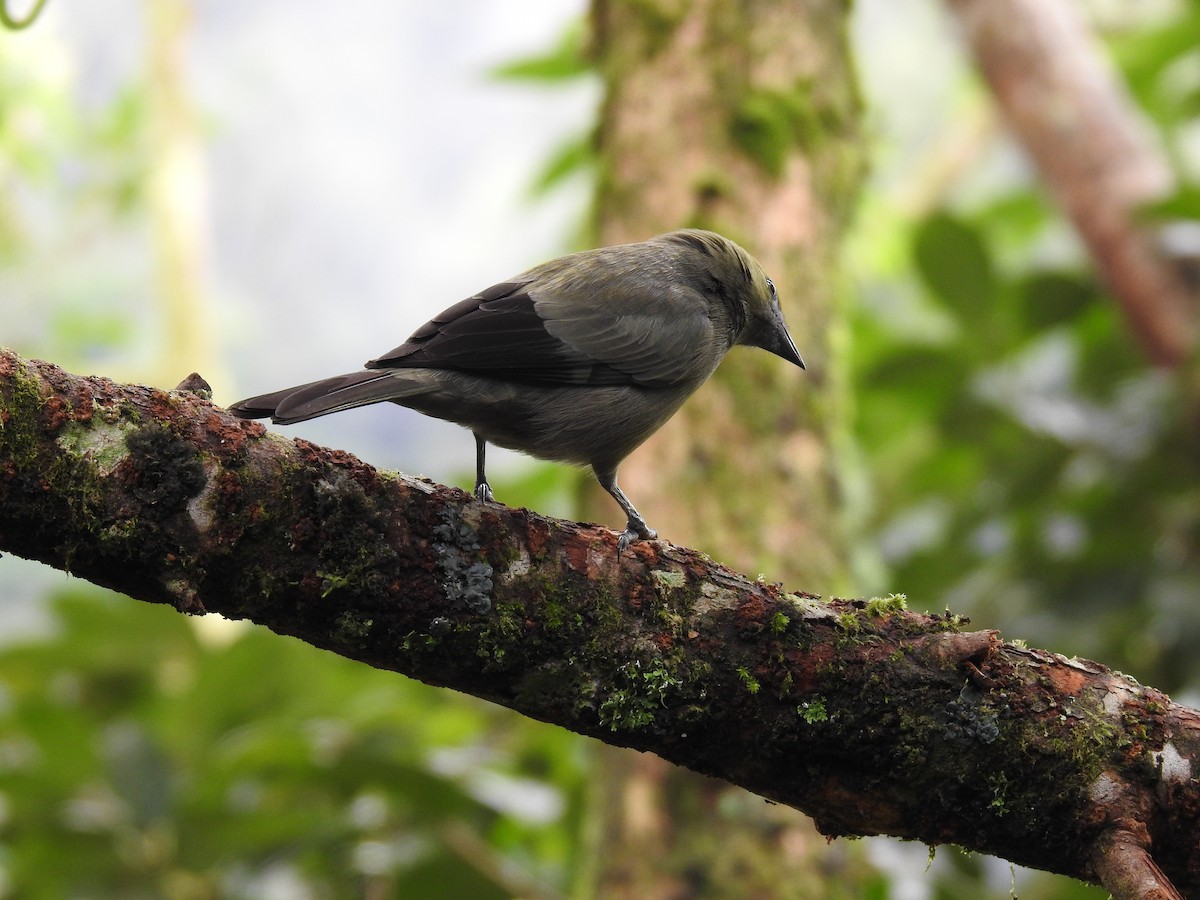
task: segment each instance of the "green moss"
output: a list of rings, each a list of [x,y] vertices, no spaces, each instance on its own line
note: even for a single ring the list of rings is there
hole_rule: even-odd
[[[667,707],[668,696],[683,684],[683,680],[673,675],[665,660],[659,660],[645,667],[640,661],[629,662],[621,668],[621,684],[613,688],[601,704],[598,711],[601,724],[613,730],[636,730],[648,727],[654,723],[657,710]]]
[[[401,641],[401,648],[405,653],[427,652],[440,646],[441,642],[440,637],[415,631],[409,631]]]
[[[1008,811],[1008,791],[1009,781],[1006,774],[1002,771],[993,774],[988,777],[988,787],[992,795],[990,806],[993,812],[998,816],[1004,816]]]
[[[101,555],[116,561],[138,559],[155,568],[163,568],[165,562],[177,571],[188,568],[184,555],[163,526],[163,519],[184,508],[208,483],[201,456],[194,446],[160,424],[139,428],[132,417],[131,404],[117,404],[114,408],[89,410],[90,423],[69,418],[73,411],[61,406],[54,411],[54,422],[47,426],[41,382],[19,367],[4,383],[0,415],[0,457],[10,461],[18,478],[34,478],[45,483],[45,498],[36,514],[45,524],[57,519],[56,527],[64,536],[55,551],[69,570],[80,558]],[[104,479],[125,464],[129,467],[125,488],[146,505],[146,515],[114,517],[107,506],[109,491]],[[53,427],[58,451],[42,452],[46,426]],[[183,584],[186,579],[175,579],[170,583]]]
[[[541,625],[545,631],[552,634],[565,631],[572,632],[582,627],[584,623],[582,615],[571,605],[552,595],[547,595],[539,610],[541,614]]]
[[[668,572],[656,581],[660,590],[643,596],[642,624],[631,632],[623,613],[628,600],[615,596],[609,583],[572,576],[522,576],[521,583],[511,585],[514,595],[539,598],[526,604],[500,604],[485,620],[472,623],[471,632],[476,634],[476,653],[486,660],[482,669],[521,673],[515,690],[529,708],[541,708],[549,718],[565,721],[577,720],[587,727],[601,726],[616,732],[677,726],[690,716],[705,715],[703,683],[712,676],[710,665],[691,662],[682,646],[667,638],[686,627],[675,607],[691,605],[693,593],[683,573]],[[530,665],[544,642],[554,643],[560,662]],[[613,670],[620,658],[636,660]]]
[[[828,721],[829,715],[826,709],[824,697],[817,696],[810,700],[803,702],[797,706],[797,713],[806,723],[811,725]]]
[[[298,501],[301,507],[313,509],[312,530],[304,535],[304,543],[316,549],[323,597],[337,591],[377,596],[387,592],[384,573],[392,568],[398,552],[389,540],[386,514],[355,479],[340,471],[330,471],[322,480],[310,485],[301,483],[299,489],[305,493]]]
[[[871,616],[884,617],[907,609],[906,594],[889,593],[886,597],[875,597],[866,601],[866,613]]]
[[[121,427],[120,423],[110,424],[93,421],[89,425],[84,425],[74,421],[67,423],[58,435],[57,441],[60,448],[66,453],[79,457],[88,457],[102,474],[111,473],[130,454],[125,441],[128,435],[128,427]]]
[[[332,574],[318,570],[315,575],[320,579],[321,587],[321,596],[323,599],[327,598],[336,591],[349,586],[351,580],[347,577],[342,575]]]
[[[644,705],[645,701],[632,692],[622,689],[612,691],[599,709],[600,722],[615,732],[621,730],[635,730],[643,728],[653,723],[654,719],[652,711]]]
[[[664,633],[679,637],[686,631],[686,621],[702,591],[703,585],[697,584],[689,584],[686,573],[678,570],[656,570],[653,574],[656,589],[654,599],[650,609],[650,623]]]
[[[744,666],[739,666],[736,670],[737,675],[748,692],[752,694],[757,694],[761,688],[761,684],[749,670]]]
[[[41,410],[44,404],[39,380],[26,374],[24,368],[17,363],[13,374],[5,380],[0,409],[0,446],[4,451],[4,455],[19,471],[31,465],[38,458],[39,444],[38,423]]]
[[[373,625],[373,619],[354,611],[348,610],[338,616],[334,624],[334,630],[331,636],[334,641],[341,646],[353,649],[360,649],[366,645],[366,640]]]
[[[682,589],[686,584],[686,577],[683,572],[675,570],[655,570],[652,574],[660,589],[664,588],[673,589]]]
[[[516,602],[496,605],[492,611],[489,625],[479,630],[476,646],[477,655],[487,660],[483,671],[505,669],[514,664],[509,651],[516,648],[525,635],[524,621],[525,617],[525,608]]]
[[[62,506],[47,503],[37,513],[43,520],[60,515],[65,516],[67,525],[74,531],[95,534],[101,530],[102,487],[91,455],[84,450],[44,456],[41,445],[45,439],[41,419],[46,402],[40,380],[27,374],[27,369],[18,363],[12,375],[5,380],[0,401],[0,459],[7,461],[17,479],[34,479],[46,482],[45,496]],[[78,554],[72,545],[61,549],[68,570]],[[68,420],[62,430],[77,433],[85,429]],[[92,543],[85,538],[79,542],[80,546]]]
[[[781,175],[788,155],[797,149],[812,152],[824,138],[827,130],[826,116],[816,104],[811,86],[802,81],[789,91],[766,89],[753,90],[742,96],[730,119],[729,130],[731,140],[739,149],[756,162],[769,174],[776,177]]]

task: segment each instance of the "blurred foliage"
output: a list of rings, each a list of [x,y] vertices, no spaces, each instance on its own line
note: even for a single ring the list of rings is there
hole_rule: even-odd
[[[3,27],[13,31],[25,29],[32,25],[37,20],[47,0],[34,0],[33,4],[23,16],[14,16],[9,9],[7,0],[0,0],[0,23]]]
[[[1187,377],[1149,367],[1119,310],[1060,216],[1027,171],[990,173],[971,166],[942,182],[943,193],[917,202],[868,190],[850,251],[857,291],[848,322],[856,435],[870,487],[865,510],[857,510],[864,557],[883,561],[879,568],[864,567],[866,591],[903,590],[916,608],[952,610],[1036,645],[1096,659],[1187,700],[1200,689],[1195,647],[1200,637],[1200,413]],[[1148,227],[1183,230],[1193,243],[1200,214],[1196,120],[1200,97],[1200,4],[1179,2],[1157,17],[1122,7],[1099,24],[1120,70],[1175,169],[1178,191],[1146,213]],[[1039,873],[1007,874],[996,861],[942,849],[931,872],[935,897],[1104,898],[1107,892]],[[991,146],[979,148],[978,159],[996,158]],[[948,120],[946,141],[955,141],[955,123]],[[1194,245],[1181,255],[1200,258]]]
[[[1200,615],[1186,599],[1200,591],[1197,542],[1200,532],[1200,461],[1187,398],[1166,374],[1147,368],[1112,301],[1083,268],[1025,266],[1001,271],[989,243],[1008,211],[991,205],[961,216],[935,211],[912,228],[912,257],[922,291],[909,300],[931,324],[928,330],[890,323],[886,297],[863,306],[853,327],[861,437],[875,477],[879,549],[890,566],[892,583],[933,606],[948,605],[1065,652],[1094,656],[1165,688],[1179,689],[1197,677],[1192,645],[1200,635]]]
[[[354,664],[256,628],[220,632],[171,612],[81,588],[53,599],[58,630],[51,638],[0,650],[0,897],[550,897],[570,890],[572,873],[588,870],[585,814],[589,747],[584,740],[468,698]],[[1036,185],[1011,178],[985,190],[956,187],[915,211],[875,189],[864,198],[849,260],[858,280],[846,327],[853,365],[854,429],[868,486],[857,537],[883,565],[864,568],[863,593],[904,590],[916,608],[949,608],[1041,646],[1097,658],[1161,688],[1194,693],[1200,686],[1191,647],[1200,635],[1200,459],[1194,402],[1170,376],[1147,367],[1114,304]],[[6,307],[5,339],[64,363],[127,351],[146,314],[140,268],[147,143],[144,92],[134,83],[107,107],[84,110],[71,94],[67,65],[34,29],[0,43],[0,287]],[[1200,216],[1194,147],[1200,96],[1200,4],[1179,2],[1169,17],[1146,21],[1130,9],[1104,27],[1114,58],[1180,174],[1180,191],[1146,215],[1163,223]],[[922,880],[936,897],[1009,897],[1016,877],[1022,898],[1067,900],[1105,895],[1063,879],[1020,874],[992,860],[944,848]],[[553,85],[589,71],[581,27],[548,52],[501,67],[493,74],[523,84]],[[562,504],[577,482],[571,470],[549,466],[504,489],[505,498],[544,510]],[[581,135],[552,154],[537,181],[541,192],[594,167],[592,138]],[[64,255],[96,261],[64,279],[51,263]],[[124,253],[120,235],[132,236],[137,253]]]
[[[500,64],[492,69],[492,74],[496,79],[527,82],[540,86],[566,81],[571,81],[592,71],[592,66],[587,56],[587,34],[584,21],[579,20],[572,23],[563,33],[555,45],[550,50]]]
[[[588,37],[584,21],[579,19],[566,29],[556,44],[546,52],[520,58],[494,67],[490,74],[494,80],[546,88],[568,83],[573,84],[581,79],[595,77],[595,68],[588,52]],[[594,173],[596,161],[595,142],[591,134],[580,134],[568,138],[550,154],[535,177],[530,190],[534,198],[543,197],[573,177],[589,177]]]
[[[77,96],[74,63],[63,46],[35,27],[16,36],[0,33],[0,295],[5,299],[4,339],[32,354],[48,356],[67,366],[86,366],[126,358],[146,341],[136,340],[156,319],[149,293],[152,265],[146,247],[145,194],[149,147],[144,85],[130,84],[110,103],[90,105]]]
[[[0,651],[0,843],[6,894],[27,897],[258,897],[286,888],[286,897],[459,897],[556,896],[576,860],[587,757],[584,743],[561,729],[530,726],[507,711],[342,659],[260,628],[193,620],[86,588],[54,598],[58,632],[51,640]]]
[[[889,572],[887,585],[932,608],[948,607],[1044,647],[1096,658],[1169,691],[1200,689],[1194,649],[1200,635],[1200,438],[1195,397],[1169,373],[1148,367],[1116,305],[1035,183],[1009,180],[967,203],[951,194],[914,218],[877,196],[868,197],[856,246],[869,273],[851,324],[858,434],[874,486],[872,539]],[[1179,32],[1196,33],[1197,8],[1180,5],[1174,19],[1138,29],[1126,21],[1114,33],[1115,56],[1177,165],[1181,197],[1193,196],[1186,149],[1200,88],[1200,47]],[[1163,207],[1173,216],[1186,209],[1177,203]]]

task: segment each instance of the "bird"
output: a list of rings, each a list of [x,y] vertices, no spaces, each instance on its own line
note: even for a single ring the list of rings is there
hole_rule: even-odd
[[[708,378],[735,344],[763,349],[803,369],[805,365],[788,331],[774,284],[751,254],[732,241],[712,231],[685,228],[642,241],[581,251],[553,259],[483,290],[437,314],[395,349],[366,363],[364,369],[241,400],[228,408],[236,416],[288,425],[348,409],[387,401],[460,425],[472,431],[476,444],[475,497],[484,502],[495,499],[484,471],[488,443],[543,459],[590,467],[599,483],[621,508],[628,521],[616,544],[618,554],[636,541],[658,538],[617,484],[618,464],[663,425]]]

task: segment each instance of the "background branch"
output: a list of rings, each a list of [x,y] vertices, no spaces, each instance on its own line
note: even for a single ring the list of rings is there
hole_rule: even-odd
[[[0,0],[0,24],[6,28],[13,31],[25,29],[34,23],[40,14],[47,0],[37,0],[23,18],[17,18],[9,11],[7,0]]]
[[[1175,268],[1157,246],[1155,233],[1137,216],[1141,208],[1172,193],[1174,180],[1160,152],[1154,147],[1135,108],[1093,40],[1075,5],[1067,0],[948,0],[979,68],[1018,141],[1024,146],[1046,185],[1077,230],[1128,319],[1147,356],[1158,365],[1175,366],[1183,362],[1194,348],[1196,300]]]

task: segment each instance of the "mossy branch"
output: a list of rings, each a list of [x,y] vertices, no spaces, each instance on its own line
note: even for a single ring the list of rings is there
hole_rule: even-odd
[[[144,601],[247,619],[347,657],[481,697],[606,742],[645,750],[805,811],[827,835],[888,834],[932,844],[952,843],[1106,885],[1119,897],[1140,896],[1145,885],[1200,893],[1200,714],[1099,665],[1004,643],[994,631],[965,631],[956,616],[909,613],[902,597],[829,601],[736,574],[691,551],[661,542],[639,543],[617,558],[613,531],[475,500],[463,491],[372,468],[345,453],[285,438],[227,414],[194,388],[169,391],[78,376],[0,350],[0,550],[36,559]]]

